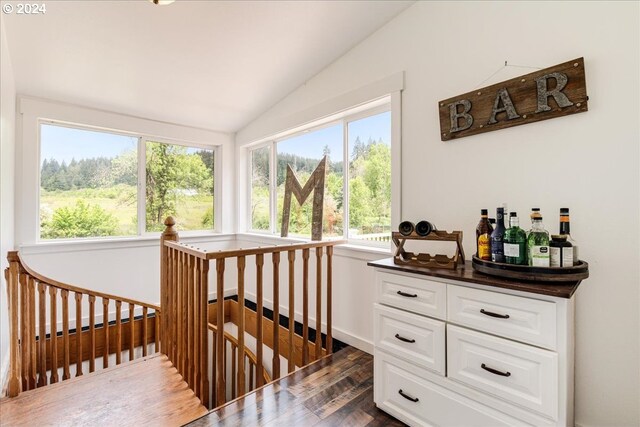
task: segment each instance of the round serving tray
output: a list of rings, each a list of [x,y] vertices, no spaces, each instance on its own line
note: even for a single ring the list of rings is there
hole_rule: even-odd
[[[589,277],[588,267],[588,263],[584,261],[580,261],[575,265],[571,267],[536,267],[521,265],[516,265],[482,260],[474,255],[472,261],[472,265],[475,270],[485,274],[507,278],[522,280],[556,282],[567,282],[584,280]]]

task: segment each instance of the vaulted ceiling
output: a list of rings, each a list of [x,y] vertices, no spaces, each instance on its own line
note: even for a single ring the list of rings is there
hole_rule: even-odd
[[[4,21],[18,93],[104,109],[147,118],[234,133],[349,50],[414,2],[408,1],[196,1],[179,0],[168,6],[156,6],[145,0],[132,1],[46,1],[46,13],[37,15],[4,14]]]

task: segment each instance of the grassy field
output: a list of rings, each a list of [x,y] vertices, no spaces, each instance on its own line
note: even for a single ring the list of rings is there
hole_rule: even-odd
[[[118,185],[109,188],[87,189],[64,191],[56,191],[52,192],[41,189],[40,202],[40,212],[41,218],[51,218],[56,209],[75,206],[77,200],[82,200],[91,205],[97,205],[116,218],[119,226],[116,236],[129,236],[137,234],[137,217],[136,186]],[[213,207],[213,197],[206,195],[179,195],[175,203],[177,212],[173,215],[176,219],[179,230],[200,230],[204,229],[202,222],[207,211]],[[156,225],[148,228],[158,230],[164,226]]]

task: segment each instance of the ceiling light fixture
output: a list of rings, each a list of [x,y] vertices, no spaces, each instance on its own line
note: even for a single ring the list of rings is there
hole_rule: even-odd
[[[176,0],[148,0],[154,4],[159,5],[167,5],[172,3]]]

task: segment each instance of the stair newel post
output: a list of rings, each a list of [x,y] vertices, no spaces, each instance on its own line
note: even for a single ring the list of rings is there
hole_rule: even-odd
[[[162,233],[160,239],[160,253],[161,257],[160,264],[161,313],[165,315],[162,315],[160,320],[157,312],[154,321],[156,322],[161,321],[160,328],[160,337],[156,337],[156,341],[160,340],[161,347],[160,348],[162,353],[169,354],[168,341],[166,337],[168,330],[170,320],[167,312],[168,306],[168,272],[169,256],[168,249],[165,245],[165,241],[170,241],[179,242],[179,237],[177,231],[174,227],[176,223],[174,217],[170,216],[164,220],[165,229]]]
[[[8,258],[9,266],[7,278],[9,318],[11,319],[10,326],[10,367],[9,378],[7,388],[7,393],[9,397],[17,397],[21,391],[20,374],[20,356],[18,332],[18,285],[20,265],[19,257],[17,252],[13,251],[8,253]]]

